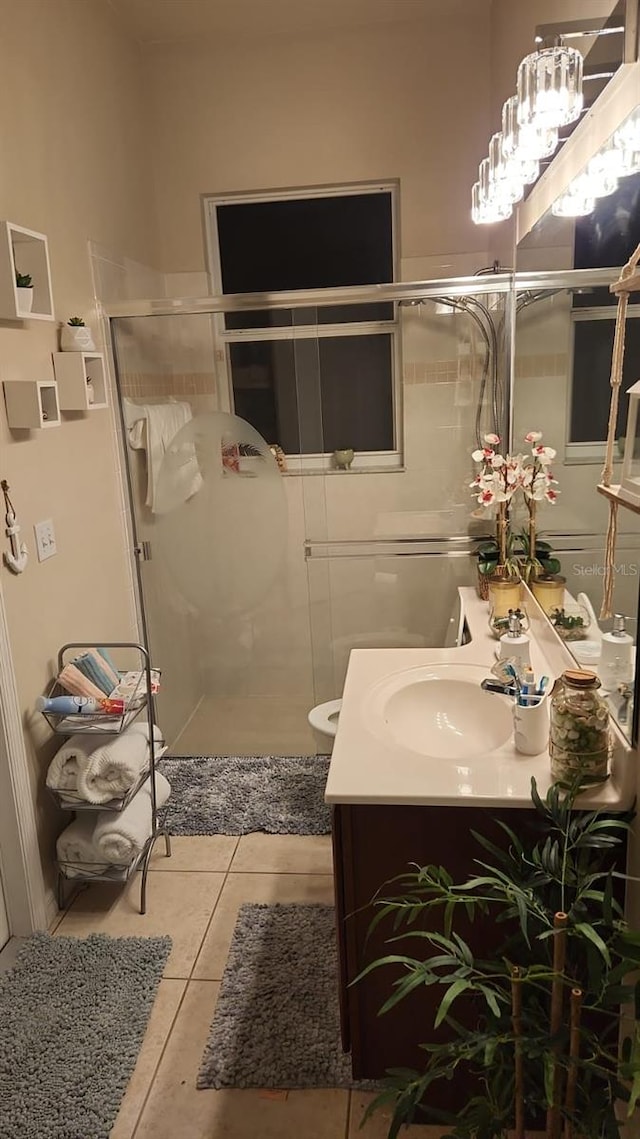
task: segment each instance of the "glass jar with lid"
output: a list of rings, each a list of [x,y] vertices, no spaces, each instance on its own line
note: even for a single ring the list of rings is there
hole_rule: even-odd
[[[606,703],[597,690],[600,686],[600,681],[595,673],[585,670],[566,670],[553,688],[550,706],[550,739],[549,748],[553,780],[568,781],[580,775],[602,777],[608,774],[610,748],[609,713]]]

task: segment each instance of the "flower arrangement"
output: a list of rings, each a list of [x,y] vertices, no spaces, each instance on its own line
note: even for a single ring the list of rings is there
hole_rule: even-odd
[[[559,564],[549,556],[550,550],[547,544],[538,544],[536,536],[536,512],[538,503],[544,501],[555,503],[558,493],[551,469],[551,464],[556,455],[555,450],[543,443],[541,431],[529,431],[523,440],[531,446],[530,454],[502,455],[498,449],[501,441],[498,435],[489,432],[483,438],[483,446],[472,453],[473,460],[482,466],[470,486],[482,508],[497,510],[496,544],[490,551],[486,543],[482,549],[481,572],[492,572],[499,567],[507,576],[519,576],[522,567],[527,581],[534,571],[558,572]],[[522,535],[518,550],[509,529],[509,509],[516,495],[522,492],[529,515],[528,534]],[[514,555],[525,552],[524,568]]]

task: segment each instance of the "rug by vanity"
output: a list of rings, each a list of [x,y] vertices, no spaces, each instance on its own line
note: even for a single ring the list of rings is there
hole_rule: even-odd
[[[166,824],[172,835],[190,836],[223,834],[240,835],[259,831],[277,834],[318,835],[331,833],[330,808],[323,802],[330,757],[307,756],[293,757],[270,756],[250,757],[214,757],[164,757],[158,765],[172,786],[172,798]]]
[[[241,907],[224,973],[208,1043],[205,1050],[197,1083],[198,1088],[273,1088],[352,1087],[350,1060],[341,1049],[338,997],[338,973],[334,906],[319,904],[246,904]]]
[[[0,1134],[6,1139],[108,1139],[124,1093],[135,1064],[171,943],[170,938],[110,938],[102,934],[80,939],[37,934],[27,939],[19,952],[16,965],[0,977]]]

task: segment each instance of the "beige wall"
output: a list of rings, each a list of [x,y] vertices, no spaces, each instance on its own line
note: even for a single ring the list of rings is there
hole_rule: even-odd
[[[154,261],[146,97],[137,49],[116,25],[109,5],[75,0],[0,0],[0,68],[6,97],[0,102],[0,216],[48,234],[57,320],[79,313],[92,320],[93,288],[88,243],[90,238],[144,263]],[[31,775],[45,869],[50,880],[53,839],[62,821],[43,792],[44,771],[55,746],[41,717],[32,714],[35,698],[47,688],[58,647],[65,641],[128,638],[134,634],[134,608],[111,411],[63,416],[62,427],[43,431],[11,432],[0,400],[0,476],[8,480],[30,554],[29,566],[20,577],[1,571],[20,698],[23,709]],[[26,322],[21,326],[0,322],[0,379],[25,381],[52,376],[51,352],[57,349],[57,324]],[[52,517],[58,545],[58,556],[39,565],[35,553],[33,523]]]
[[[489,125],[489,1],[477,0],[475,4],[448,4],[447,14],[412,23],[356,28],[200,45],[155,46],[147,49],[147,73],[154,104],[154,162],[162,268],[171,272],[199,270],[204,265],[200,194],[212,192],[262,189],[398,178],[401,186],[401,255],[406,258],[477,251],[479,265],[487,236],[470,222],[469,196],[475,170],[487,144]],[[473,90],[472,100],[462,97],[462,90]]]

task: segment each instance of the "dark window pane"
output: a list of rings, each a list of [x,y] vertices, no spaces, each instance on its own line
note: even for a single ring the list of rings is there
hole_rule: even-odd
[[[349,447],[357,451],[394,450],[392,337],[385,335],[236,343],[229,345],[236,413],[253,425],[269,443],[278,443],[287,454],[313,454]]]
[[[609,319],[574,322],[574,352],[570,442],[606,441],[611,391],[610,378],[615,321]],[[617,439],[625,435],[628,406],[627,390],[637,379],[640,374],[640,319],[629,319],[626,324],[625,353],[616,435]]]
[[[640,174],[620,179],[619,188],[615,193],[597,201],[595,208],[589,216],[576,219],[575,232],[574,268],[622,267],[640,242]]]
[[[393,277],[391,193],[375,193],[220,205],[216,209],[223,289],[225,293],[263,292],[391,282]]]

